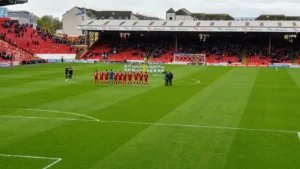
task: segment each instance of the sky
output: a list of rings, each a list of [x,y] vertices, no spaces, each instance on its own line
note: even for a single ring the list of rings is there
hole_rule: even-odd
[[[28,0],[29,2],[23,5],[15,5],[7,7],[11,10],[26,10],[33,13],[38,16],[48,15],[52,15],[56,17],[62,18],[62,15],[74,6],[91,8],[97,10],[122,10],[133,11],[133,12],[161,18],[161,19],[165,19],[166,11],[172,7],[175,11],[181,8],[185,8],[193,13],[226,13],[234,17],[256,17],[262,14],[283,14],[293,16],[300,16],[300,0],[247,0],[249,1],[241,0]]]

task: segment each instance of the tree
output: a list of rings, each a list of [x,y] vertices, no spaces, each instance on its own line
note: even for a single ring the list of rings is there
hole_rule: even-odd
[[[49,31],[50,32],[55,33],[57,29],[62,29],[62,22],[58,19],[60,18],[55,18],[51,15],[46,15],[38,19],[38,26],[39,26]]]

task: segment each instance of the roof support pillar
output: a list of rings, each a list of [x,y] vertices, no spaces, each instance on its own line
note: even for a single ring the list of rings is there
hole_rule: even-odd
[[[175,32],[175,52],[179,51],[178,50],[178,41],[177,32]]]
[[[271,49],[272,45],[271,47],[272,44],[271,33],[269,33],[269,46],[268,53],[270,57],[271,55]]]

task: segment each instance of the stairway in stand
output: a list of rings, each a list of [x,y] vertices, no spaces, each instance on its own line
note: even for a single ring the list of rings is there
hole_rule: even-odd
[[[297,64],[299,63],[299,59],[298,59],[295,57],[291,59],[291,63],[296,65]]]
[[[244,47],[242,51],[242,64],[247,64],[247,51],[248,51],[246,47]]]

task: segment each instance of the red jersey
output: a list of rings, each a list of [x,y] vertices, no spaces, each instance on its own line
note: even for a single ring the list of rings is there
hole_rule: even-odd
[[[126,81],[127,77],[127,73],[124,72],[123,75],[123,81]]]
[[[98,72],[94,72],[94,77],[96,78],[97,77],[98,79]]]
[[[137,79],[138,77],[138,73],[136,71],[134,74],[134,78]]]
[[[144,78],[147,79],[148,79],[148,74],[144,74]]]
[[[143,78],[143,73],[141,73],[139,75],[141,81]]]
[[[123,75],[120,71],[118,76],[119,78],[119,80],[122,80],[122,77]]]
[[[116,71],[114,74],[114,79],[117,80],[118,78],[118,73]]]
[[[132,80],[132,73],[129,73],[128,75],[128,79],[131,80]]]
[[[105,79],[108,80],[109,73],[107,72],[105,72],[104,75],[105,75]]]
[[[102,72],[100,72],[100,80],[103,80],[104,73]]]

